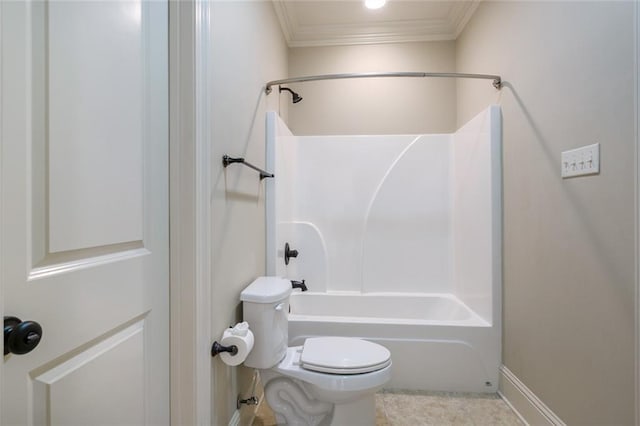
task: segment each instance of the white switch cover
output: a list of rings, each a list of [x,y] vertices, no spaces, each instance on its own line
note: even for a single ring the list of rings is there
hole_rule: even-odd
[[[567,151],[562,152],[561,157],[561,176],[565,178],[586,175],[598,174],[600,172],[599,161],[600,147],[598,143],[594,144]]]

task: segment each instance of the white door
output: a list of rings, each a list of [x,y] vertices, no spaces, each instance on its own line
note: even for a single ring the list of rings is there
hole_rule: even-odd
[[[0,285],[3,315],[39,322],[43,331],[39,344],[30,353],[6,355],[0,368],[1,425],[47,424],[66,425],[156,425],[169,424],[168,189],[168,22],[166,2],[139,0],[113,1],[51,1],[0,1],[1,90],[0,95]]]

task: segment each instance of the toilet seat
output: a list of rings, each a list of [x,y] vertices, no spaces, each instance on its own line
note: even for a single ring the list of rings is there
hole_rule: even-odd
[[[278,364],[270,370],[282,375],[294,378],[332,392],[346,392],[380,388],[391,379],[391,370],[392,364],[390,359],[387,366],[371,372],[359,374],[329,374],[322,372],[310,370],[302,367],[300,358],[303,348],[302,346],[288,347],[284,358]]]
[[[378,344],[361,339],[341,337],[316,337],[307,339],[303,346],[300,358],[300,364],[305,369],[323,373],[347,375],[373,372],[384,368],[392,362],[389,350]]]

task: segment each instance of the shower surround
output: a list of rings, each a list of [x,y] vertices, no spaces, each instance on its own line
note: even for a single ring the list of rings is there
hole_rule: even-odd
[[[497,391],[501,346],[501,116],[499,106],[491,106],[453,134],[420,135],[332,136],[293,136],[275,112],[267,115],[267,168],[275,173],[275,179],[267,181],[267,273],[297,280],[305,279],[309,292],[292,294],[289,333],[290,345],[301,344],[306,337],[327,335],[361,337],[381,344],[391,349],[394,365],[393,378],[388,387],[402,389],[489,392]],[[287,242],[300,253],[285,266],[284,247]]]

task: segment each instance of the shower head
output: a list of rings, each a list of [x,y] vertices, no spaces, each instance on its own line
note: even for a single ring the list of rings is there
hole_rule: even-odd
[[[290,89],[286,87],[279,87],[279,92],[286,91],[290,92],[292,95],[292,101],[294,104],[300,102],[303,98],[297,93]]]

